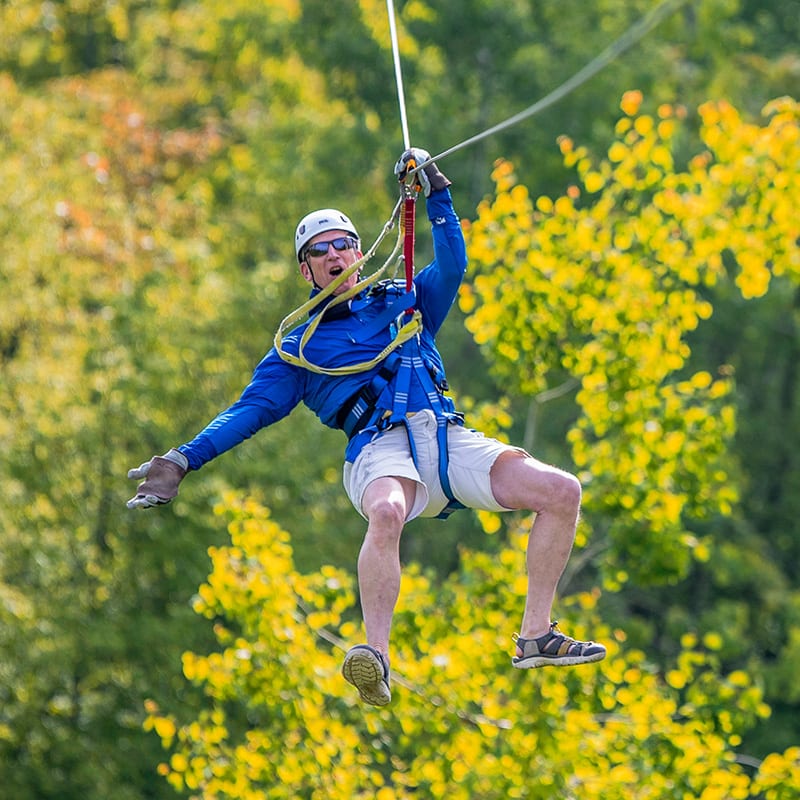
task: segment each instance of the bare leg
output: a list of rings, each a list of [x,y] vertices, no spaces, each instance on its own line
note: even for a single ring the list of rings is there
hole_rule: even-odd
[[[358,577],[362,609],[368,644],[388,657],[391,621],[399,593],[401,572],[399,556],[399,543],[407,511],[412,505],[416,491],[416,483],[408,479],[387,477],[378,479],[369,484],[364,494],[362,505],[368,520],[368,528],[358,557]]]
[[[566,566],[573,545],[580,508],[581,490],[579,482],[574,476],[529,457],[525,457],[517,453],[505,453],[496,460],[491,472],[492,491],[499,503],[508,508],[532,510],[536,514],[528,541],[527,554],[528,587],[524,614],[519,636],[527,639],[540,637],[549,631],[552,607],[558,582]]]

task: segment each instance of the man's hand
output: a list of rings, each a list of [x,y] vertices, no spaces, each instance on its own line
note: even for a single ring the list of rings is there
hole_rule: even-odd
[[[188,471],[188,460],[184,454],[173,448],[162,456],[155,456],[146,462],[128,472],[128,478],[135,479],[145,479],[138,487],[136,495],[127,502],[127,508],[147,508],[168,503],[178,494],[178,486]]]
[[[425,197],[429,196],[432,190],[441,190],[451,185],[451,181],[440,172],[435,162],[431,162],[414,174],[416,185],[422,189]],[[419,148],[410,148],[405,151],[395,165],[394,172],[400,182],[404,182],[409,172],[430,159],[430,155],[426,150]]]

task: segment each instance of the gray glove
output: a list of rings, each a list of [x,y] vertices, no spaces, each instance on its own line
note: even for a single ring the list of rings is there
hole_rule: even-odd
[[[416,185],[421,188],[426,198],[430,195],[431,191],[441,190],[451,185],[451,181],[440,172],[435,162],[431,162],[421,170],[414,174]],[[404,182],[409,171],[429,160],[431,156],[426,150],[419,148],[410,148],[405,151],[395,165],[394,172],[400,182]]]
[[[174,447],[162,456],[155,456],[146,462],[128,472],[128,478],[135,479],[145,479],[138,487],[136,495],[127,502],[127,508],[147,508],[168,503],[178,494],[178,486],[187,473],[189,467],[188,458]]]

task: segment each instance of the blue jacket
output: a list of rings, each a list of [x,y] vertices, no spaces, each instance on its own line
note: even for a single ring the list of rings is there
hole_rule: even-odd
[[[252,379],[236,402],[220,414],[190,442],[178,448],[187,456],[190,468],[195,470],[291,412],[302,401],[328,426],[338,429],[337,415],[347,400],[371,381],[381,367],[350,375],[333,376],[315,373],[283,361],[273,346],[255,369]],[[465,272],[467,260],[464,239],[449,190],[431,192],[426,202],[427,214],[432,224],[434,260],[414,277],[415,307],[421,312],[423,325],[422,335],[404,344],[403,350],[419,357],[429,370],[443,380],[444,368],[434,338],[450,310]],[[327,367],[361,363],[375,357],[391,340],[392,334],[388,327],[363,340],[366,328],[399,294],[394,285],[379,284],[352,299],[349,310],[323,321],[304,348],[304,355],[312,363]],[[415,411],[433,407],[424,386],[416,375],[412,375],[406,411]],[[284,338],[283,346],[286,351],[296,355],[306,322]],[[358,449],[352,441],[345,456],[354,461]],[[388,392],[392,390],[396,376],[389,385]]]

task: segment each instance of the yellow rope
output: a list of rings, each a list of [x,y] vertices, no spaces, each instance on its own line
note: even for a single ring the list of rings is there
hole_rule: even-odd
[[[396,336],[380,353],[370,360],[340,367],[324,367],[307,360],[303,350],[316,331],[324,316],[324,312],[313,317],[300,339],[297,355],[287,352],[283,346],[284,337],[313,310],[329,297],[367,262],[373,257],[378,247],[396,222],[402,203],[402,196],[380,234],[369,250],[316,295],[286,316],[278,327],[274,339],[275,349],[282,360],[315,373],[335,376],[353,374],[370,370],[382,362],[388,355],[417,334],[423,328],[420,312],[415,311],[398,331]],[[368,287],[377,282],[396,258],[402,244],[404,231],[401,218],[397,240],[388,258],[379,269],[330,301],[329,308],[345,303]]]

